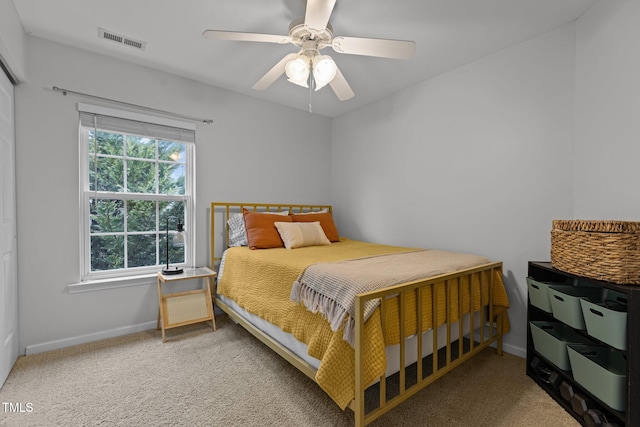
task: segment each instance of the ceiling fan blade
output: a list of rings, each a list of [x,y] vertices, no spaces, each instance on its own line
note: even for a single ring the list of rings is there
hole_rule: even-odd
[[[258,90],[265,90],[281,76],[285,71],[285,67],[288,62],[298,56],[298,53],[292,53],[287,55],[281,60],[264,75],[259,81],[254,84],[253,89]]]
[[[342,73],[337,68],[335,77],[328,83],[340,101],[345,101],[352,98],[355,95]]]
[[[207,30],[202,33],[204,38],[211,39],[235,41],[241,41],[262,42],[283,44],[291,42],[291,38],[288,36],[254,33],[211,30]]]
[[[336,0],[307,0],[307,3],[304,23],[310,31],[314,32],[315,31],[320,32],[324,31],[327,26],[330,17],[335,6]]]
[[[332,47],[336,52],[350,54],[379,57],[398,59],[408,59],[412,57],[415,51],[415,42],[411,41],[382,39],[347,37],[335,37],[332,42]]]

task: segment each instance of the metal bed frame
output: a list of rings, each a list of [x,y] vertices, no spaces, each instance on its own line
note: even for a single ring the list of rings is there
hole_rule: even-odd
[[[504,313],[494,314],[493,299],[494,274],[502,274],[502,262],[494,262],[477,267],[406,283],[376,291],[357,295],[356,300],[355,344],[355,397],[349,406],[354,412],[356,427],[364,426],[386,413],[422,389],[494,343],[498,355],[502,355],[502,335],[504,324]],[[392,296],[399,298],[399,328],[401,337],[405,336],[405,322],[410,310],[415,310],[416,319],[421,319],[423,308],[421,303],[410,308],[405,302],[409,293],[417,293],[416,301],[422,301],[423,292],[431,293],[432,301],[433,348],[430,372],[423,371],[423,363],[417,363],[411,374],[412,381],[407,381],[406,350],[405,339],[400,339],[399,347],[400,357],[398,394],[390,398],[386,395],[388,377],[382,376],[378,380],[379,400],[376,408],[365,412],[365,391],[370,384],[365,384],[363,372],[364,356],[364,308],[367,301],[380,298],[383,323],[387,297]],[[211,268],[220,262],[222,253],[230,236],[226,221],[232,213],[241,212],[243,208],[254,211],[280,211],[287,210],[291,213],[319,211],[325,209],[331,212],[333,207],[326,205],[238,203],[212,202],[210,210],[210,246]],[[316,369],[294,353],[254,326],[215,296],[215,304],[243,327],[315,382]],[[474,279],[480,282],[480,289],[488,289],[488,298],[484,298],[484,292],[480,291],[480,311],[484,320],[480,325],[474,325],[474,312],[469,316],[470,336],[465,345],[462,321],[453,320],[463,318],[463,286],[468,286],[470,300],[474,302]],[[437,300],[436,285],[444,283],[446,291],[446,305],[451,308],[453,289],[457,290],[459,312],[455,314],[447,308],[446,333],[446,344],[443,355],[438,351]],[[426,355],[422,354],[423,334],[417,333],[417,360],[421,362]],[[451,328],[459,328],[457,344],[451,340]],[[216,247],[216,241],[224,241],[224,246]]]

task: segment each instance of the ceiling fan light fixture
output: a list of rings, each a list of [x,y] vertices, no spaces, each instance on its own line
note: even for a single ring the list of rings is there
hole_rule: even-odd
[[[286,73],[289,82],[307,88],[314,85],[316,91],[328,84],[341,102],[353,98],[354,93],[345,78],[332,59],[319,53],[323,49],[330,46],[335,53],[398,59],[409,59],[415,54],[415,41],[356,37],[334,37],[333,28],[329,21],[335,8],[336,0],[306,0],[305,12],[304,16],[293,20],[289,26],[288,36],[231,31],[207,30],[201,34],[206,38],[219,40],[261,42],[282,44],[289,43],[301,49],[296,53],[291,53],[285,56],[255,83],[253,89],[264,90]],[[311,73],[314,79],[310,82]]]
[[[308,88],[308,79],[310,70],[309,61],[304,59],[302,56],[298,56],[298,57],[287,62],[285,66],[285,71],[288,78],[288,81],[297,85]]]
[[[317,91],[333,80],[336,75],[337,71],[337,67],[335,63],[331,57],[327,55],[316,55],[313,59],[313,74],[316,86],[315,90]]]

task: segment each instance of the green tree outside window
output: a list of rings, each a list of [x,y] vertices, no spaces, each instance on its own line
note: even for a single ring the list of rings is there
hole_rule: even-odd
[[[185,202],[181,200],[155,200],[148,196],[185,195],[187,170],[186,156],[187,148],[185,143],[161,140],[147,137],[89,129],[87,133],[89,190],[96,194],[89,196],[89,232],[91,263],[91,271],[101,271],[161,265],[166,261],[165,243],[167,238],[165,228],[167,218],[178,218],[185,224]],[[185,263],[185,247],[171,248],[171,263]],[[128,195],[123,197],[118,194]]]

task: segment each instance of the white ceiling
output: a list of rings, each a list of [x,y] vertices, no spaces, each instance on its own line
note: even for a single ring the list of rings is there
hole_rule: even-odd
[[[289,83],[284,75],[265,91],[252,90],[253,84],[285,55],[297,51],[296,46],[250,42],[206,40],[201,35],[204,30],[210,29],[287,35],[290,21],[304,15],[306,0],[13,0],[25,30],[28,34],[154,68],[255,97],[307,111],[311,95],[314,114],[335,117],[397,91],[560,26],[580,17],[596,0],[338,0],[330,21],[335,36],[345,36],[415,40],[416,55],[407,61],[340,54],[327,47],[323,52],[332,56],[355,93],[354,98],[341,103],[328,86],[310,95],[309,90]],[[143,51],[98,38],[98,27],[148,43]]]

